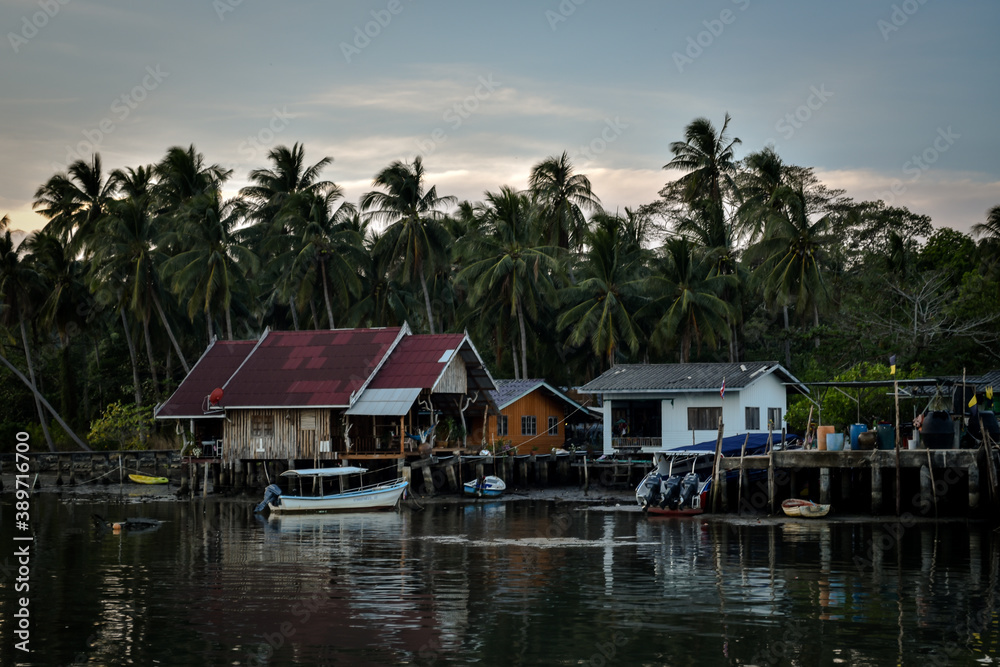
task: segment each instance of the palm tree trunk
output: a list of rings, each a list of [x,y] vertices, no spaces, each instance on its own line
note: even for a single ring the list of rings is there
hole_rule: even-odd
[[[328,285],[325,262],[321,261],[320,263],[325,303],[328,319],[328,329],[335,329],[334,318],[331,303]]]
[[[155,291],[152,291],[152,297],[162,324],[166,330],[173,347],[177,354],[186,373],[190,373],[190,368],[175,337],[171,327],[167,319],[163,308],[158,296]]]
[[[814,313],[814,327],[818,332],[819,322],[819,317],[818,306],[814,301],[813,307]],[[817,349],[820,347],[820,338],[817,332],[814,336],[814,348]]]
[[[786,369],[791,367],[790,339],[788,306],[786,302],[783,306],[784,327],[785,333],[785,341],[784,343],[785,353]]]
[[[144,338],[153,385],[154,399],[158,400],[159,396],[159,392],[158,375],[156,369],[155,361],[152,348],[151,338],[149,325],[150,321],[149,313],[147,308],[143,315],[143,328]]]
[[[320,323],[318,318],[314,299],[310,299],[309,302],[310,310],[312,318],[314,330],[319,330],[320,326]]]
[[[422,265],[419,274],[420,280],[424,296],[429,329],[430,334],[435,334],[435,330],[431,303],[425,275]]]
[[[226,306],[225,311],[225,319],[226,323],[227,333],[228,340],[233,341],[233,332],[231,314],[231,307]]]
[[[137,406],[141,407],[143,401],[141,389],[141,384],[138,370],[137,355],[134,343],[131,337],[130,331],[123,307],[120,311],[122,321],[126,340],[130,356],[133,374],[134,391]]]
[[[525,323],[521,303],[519,299],[516,305],[521,338],[522,370],[524,379],[529,379],[527,359],[527,340]]]
[[[37,410],[41,427],[50,451],[55,452],[56,450],[54,443],[48,428],[48,420],[42,406],[40,399],[40,394],[37,389],[32,359],[30,352],[25,324],[23,315],[19,320],[21,334],[31,386],[33,391]]]
[[[294,296],[289,296],[289,306],[293,323],[293,328],[295,331],[299,331],[299,325],[297,311],[295,303]]]
[[[515,380],[521,379],[516,340],[512,340],[511,350],[513,365]]]
[[[212,315],[210,310],[208,310],[204,313],[205,315],[206,327],[207,341],[210,345],[214,337],[213,325],[212,320]]]

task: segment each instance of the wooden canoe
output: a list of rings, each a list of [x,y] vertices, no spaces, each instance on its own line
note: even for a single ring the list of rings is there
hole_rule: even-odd
[[[807,500],[797,499],[789,499],[782,502],[782,509],[786,515],[792,517],[817,518],[825,516],[829,511],[831,506],[828,504],[818,504]]]
[[[133,482],[141,484],[167,484],[169,480],[165,477],[157,477],[138,474],[129,474],[128,476]]]

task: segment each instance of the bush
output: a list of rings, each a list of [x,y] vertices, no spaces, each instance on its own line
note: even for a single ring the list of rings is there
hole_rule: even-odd
[[[151,407],[139,407],[133,404],[123,405],[120,401],[108,405],[101,417],[92,422],[88,440],[91,446],[96,449],[113,450],[129,450],[146,449],[146,442],[153,428],[154,420]]]

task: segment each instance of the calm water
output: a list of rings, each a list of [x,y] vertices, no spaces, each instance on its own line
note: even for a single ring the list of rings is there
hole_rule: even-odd
[[[251,515],[249,502],[117,504],[85,501],[67,502],[45,495],[32,499],[36,539],[31,575],[32,652],[22,664],[41,665],[700,665],[992,665],[999,655],[998,588],[1000,541],[989,527],[928,523],[899,531],[893,524],[774,523],[649,519],[627,508],[525,502],[429,506],[425,511],[264,519]],[[13,580],[5,570],[0,601],[1,663],[7,665],[26,656],[13,650]],[[110,518],[149,517],[166,521],[158,530],[140,534],[95,533],[90,521],[94,512]],[[1,537],[4,559],[13,551],[10,494],[4,496]]]

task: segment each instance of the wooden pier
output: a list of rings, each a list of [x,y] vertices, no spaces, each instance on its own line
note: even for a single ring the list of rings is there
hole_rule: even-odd
[[[720,511],[766,511],[774,515],[783,499],[808,496],[813,501],[856,510],[867,509],[873,514],[896,513],[897,507],[906,512],[935,513],[946,507],[953,513],[964,512],[974,516],[982,513],[986,505],[997,502],[997,478],[994,462],[985,448],[969,449],[838,451],[804,450],[773,451],[769,455],[722,458],[714,481],[720,488]],[[738,471],[743,478],[742,484],[731,479],[725,483],[729,471]],[[758,472],[756,484],[747,480],[754,472]],[[766,481],[759,478],[761,472],[766,472]],[[731,502],[731,495],[743,494]]]

